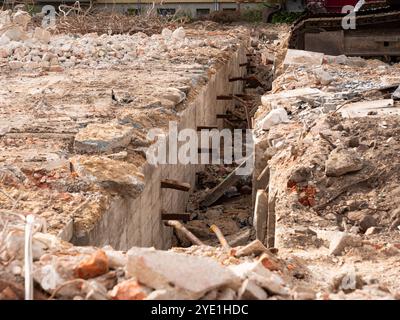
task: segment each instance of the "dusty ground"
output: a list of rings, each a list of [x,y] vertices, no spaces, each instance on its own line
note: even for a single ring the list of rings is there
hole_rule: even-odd
[[[8,220],[0,219],[0,299],[23,298],[23,229],[26,213],[33,213],[46,220],[33,238],[36,298],[87,299],[227,299],[399,299],[400,233],[399,117],[396,102],[389,108],[373,108],[362,117],[349,117],[348,111],[352,102],[390,99],[393,86],[400,83],[399,65],[390,66],[378,61],[324,57],[322,64],[284,64],[288,26],[220,26],[214,23],[198,23],[186,27],[185,37],[169,41],[169,32],[160,35],[160,25],[152,24],[148,35],[132,30],[133,35],[113,35],[73,37],[54,36],[53,46],[38,45],[34,53],[23,48],[4,58],[0,64],[0,211]],[[146,127],[161,127],[174,118],[196,91],[229,55],[241,39],[247,39],[251,35],[251,47],[254,78],[249,83],[259,83],[244,91],[249,97],[245,103],[255,122],[247,123],[243,107],[237,112],[243,121],[233,125],[242,128],[253,124],[261,156],[257,156],[256,166],[268,166],[270,170],[268,192],[276,195],[276,240],[274,248],[266,248],[254,240],[252,186],[250,177],[244,178],[226,191],[223,197],[206,209],[199,205],[204,196],[233,170],[232,166],[208,166],[198,175],[197,190],[192,196],[187,209],[192,219],[184,225],[203,242],[203,246],[193,246],[183,234],[176,233],[176,248],[166,252],[134,248],[128,253],[115,251],[111,248],[74,247],[47,233],[56,233],[74,216],[77,229],[86,228],[104,212],[110,197],[120,191],[138,193],[141,185],[140,165],[144,163],[143,149],[149,142],[145,140]],[[81,170],[105,173],[112,171],[122,180],[127,171],[132,171],[137,187],[109,190],[101,184],[90,183],[81,177]],[[119,142],[93,156],[88,145],[75,143],[76,137],[106,136],[114,130],[122,136]],[[275,108],[283,108],[289,118],[266,129],[262,128],[265,117]],[[299,88],[319,89],[314,95],[300,94],[292,98],[274,96]],[[213,223],[220,228],[231,248],[223,248],[210,228]],[[124,145],[124,135],[127,125],[136,138]],[[202,279],[211,266],[218,276]],[[114,45],[124,40],[129,50]],[[145,258],[148,264],[137,267]],[[52,53],[45,60],[44,52]],[[19,59],[29,63],[21,66]]]

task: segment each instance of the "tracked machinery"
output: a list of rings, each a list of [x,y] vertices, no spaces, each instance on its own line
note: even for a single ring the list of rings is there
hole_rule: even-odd
[[[292,11],[302,11],[306,12],[293,24],[291,36],[289,40],[289,48],[320,52],[331,55],[339,55],[371,57],[384,57],[389,60],[400,58],[400,0],[366,0],[362,1],[356,0],[287,0],[281,2],[283,10]],[[352,5],[355,18],[347,11],[342,8]]]

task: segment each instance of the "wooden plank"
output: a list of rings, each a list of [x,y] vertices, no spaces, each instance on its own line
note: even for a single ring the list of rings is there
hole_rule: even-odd
[[[189,191],[191,188],[190,184],[185,182],[180,182],[176,180],[168,179],[164,179],[162,180],[161,181],[161,188],[165,188],[178,190],[183,191]]]
[[[268,193],[263,189],[257,190],[253,219],[253,224],[256,234],[256,238],[262,242],[264,242],[265,237],[266,233],[268,217]]]
[[[239,168],[244,167],[246,163],[250,158],[249,156],[246,160],[245,160],[233,171],[219,184],[213,189],[209,192],[201,202],[200,205],[204,207],[207,207],[211,205],[219,199],[224,193],[227,189],[233,185],[242,178],[242,176],[237,174],[236,173]]]
[[[269,196],[268,203],[268,208],[267,229],[267,235],[266,233],[267,241],[267,248],[271,248],[275,247],[275,230],[276,224],[275,208],[277,193],[275,190],[275,192],[272,196],[270,191],[268,195]]]
[[[162,211],[161,214],[161,220],[176,220],[185,221],[185,222],[190,220],[190,213],[169,213]]]

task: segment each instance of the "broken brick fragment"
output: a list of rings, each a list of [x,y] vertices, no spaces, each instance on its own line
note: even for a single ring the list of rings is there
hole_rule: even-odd
[[[111,292],[111,296],[113,300],[141,300],[145,299],[150,291],[151,290],[143,286],[135,279],[130,279],[125,281],[124,281],[119,284],[115,286]]]
[[[98,250],[91,255],[91,256],[84,260],[75,268],[74,273],[77,278],[88,279],[96,277],[106,273],[109,269],[108,258],[103,250]]]
[[[259,259],[263,266],[271,271],[277,271],[281,269],[278,262],[276,261],[271,257],[266,254],[263,254]]]

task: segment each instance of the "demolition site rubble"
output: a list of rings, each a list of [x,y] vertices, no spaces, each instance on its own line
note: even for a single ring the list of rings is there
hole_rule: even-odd
[[[77,33],[55,32],[36,27],[27,12],[0,11],[0,299],[17,300],[27,299],[27,283],[33,283],[33,299],[114,300],[161,300],[184,299],[225,300],[266,300],[400,299],[400,161],[400,65],[356,57],[336,56],[286,48],[290,26],[265,24],[259,26],[234,24],[197,23],[121,33]],[[224,128],[251,128],[254,140],[254,169],[251,175],[235,178],[236,165],[211,164],[198,169],[194,189],[189,193],[184,220],[150,221],[174,230],[169,248],[158,245],[112,245],[105,240],[81,246],[76,236],[92,230],[115,206],[115,199],[138,199],[149,184],[146,151],[153,142],[146,137],[150,128],[159,128],[166,133],[170,121],[183,121],[182,114],[224,66],[232,64],[235,54],[242,49],[249,61],[240,61],[242,74],[227,72],[226,82],[243,81],[242,93],[213,92],[212,99],[235,99],[233,110],[224,114]],[[163,180],[164,184],[188,191],[191,185]],[[145,236],[147,226],[142,218],[143,226],[137,225],[139,236]],[[130,214],[142,209],[127,205]],[[212,88],[226,88],[214,82]],[[32,240],[25,242],[30,232]]]

